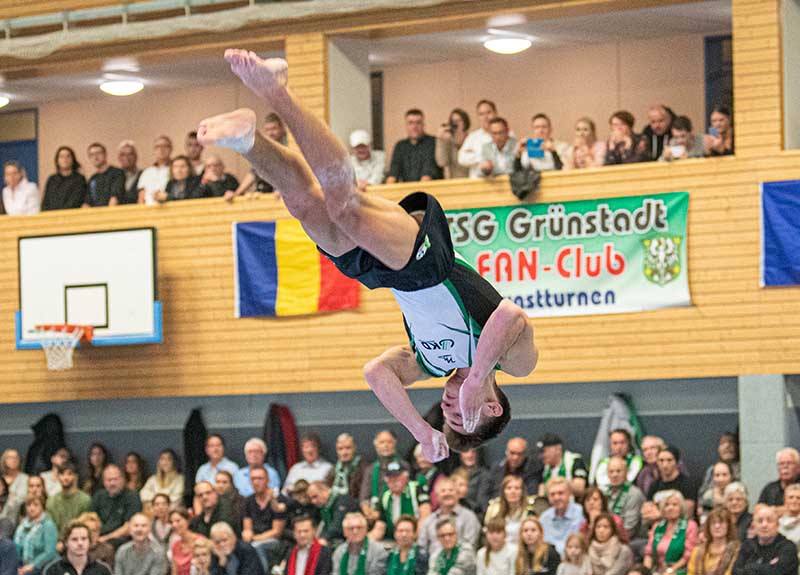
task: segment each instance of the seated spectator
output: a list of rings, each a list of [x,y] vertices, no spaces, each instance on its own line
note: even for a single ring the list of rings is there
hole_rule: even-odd
[[[691,120],[685,116],[678,116],[673,122],[671,130],[672,137],[666,147],[665,145],[659,160],[666,161],[670,161],[691,158],[699,158],[704,157],[705,152],[703,136],[694,134],[692,128]]]
[[[205,452],[209,460],[199,467],[196,473],[195,482],[207,481],[213,486],[215,482],[216,475],[219,470],[223,470],[235,475],[239,467],[232,461],[225,457],[225,446],[224,439],[219,434],[210,434],[206,440],[205,447]]]
[[[42,211],[77,208],[81,207],[86,201],[88,189],[85,177],[79,171],[81,167],[72,148],[65,146],[60,146],[56,152],[55,161],[56,173],[49,176],[46,182],[44,195],[41,207]]]
[[[575,126],[575,138],[572,146],[567,153],[566,167],[569,169],[581,169],[602,166],[605,160],[606,147],[603,142],[598,140],[597,135],[595,122],[589,117],[583,117],[578,119]]]
[[[50,562],[57,557],[58,531],[56,525],[45,512],[44,501],[41,496],[31,495],[25,499],[25,516],[18,525],[14,534],[14,541],[20,566],[17,575],[26,575],[30,573],[41,573],[43,568]]]
[[[628,570],[627,575],[653,575],[652,571],[644,566],[642,563],[635,564]]]
[[[559,554],[554,547],[546,542],[542,525],[536,517],[528,517],[523,522],[520,529],[520,536],[517,554],[515,561],[514,575],[528,575],[532,574],[543,575],[555,575],[561,560]]]
[[[362,510],[369,521],[374,522],[377,518],[377,507],[383,493],[387,488],[385,474],[387,465],[393,461],[400,461],[396,451],[397,439],[394,432],[388,430],[381,430],[374,436],[373,443],[376,455],[376,459],[370,466],[363,475],[359,498],[362,506]]]
[[[172,141],[166,136],[162,135],[157,138],[154,143],[154,161],[152,165],[143,170],[139,177],[138,184],[138,203],[148,205],[155,205],[161,195],[159,192],[165,192],[170,176],[170,160],[172,153]]]
[[[654,436],[645,436],[642,440],[641,444],[643,460],[643,464],[642,469],[636,479],[635,484],[646,496],[651,486],[659,477],[658,467],[657,463],[659,451],[666,445],[660,437]]]
[[[88,180],[88,192],[84,205],[89,207],[108,206],[114,206],[121,202],[119,198],[125,195],[125,174],[121,169],[108,165],[106,148],[103,144],[95,142],[88,147],[87,154],[96,172]]]
[[[238,491],[233,483],[233,475],[227,471],[219,470],[215,478],[215,489],[219,496],[220,501],[231,510],[235,513],[240,524],[244,516],[245,506],[245,499]]]
[[[652,484],[647,495],[648,500],[658,503],[660,493],[673,490],[678,490],[685,500],[689,517],[694,517],[696,503],[694,499],[696,495],[692,483],[688,477],[682,473],[678,465],[680,458],[680,452],[675,446],[666,446],[659,452],[657,461],[660,478]]]
[[[424,113],[418,109],[409,109],[405,115],[405,125],[407,138],[397,142],[393,151],[390,168],[386,179],[386,183],[425,181],[442,178],[442,172],[435,160],[435,138],[424,132]]]
[[[239,182],[233,175],[226,172],[224,164],[221,158],[216,155],[209,155],[206,159],[202,169],[196,173],[201,176],[199,189],[196,193],[196,197],[224,197],[226,194],[234,192],[239,186]]]
[[[142,171],[137,168],[138,155],[133,140],[123,140],[118,147],[118,161],[119,167],[123,170],[125,177],[125,192],[123,197],[119,199],[121,204],[134,204],[138,202],[138,181]]]
[[[211,560],[210,575],[266,575],[257,553],[251,545],[238,539],[236,534],[229,524],[224,522],[219,522],[211,526],[210,533],[214,552]]]
[[[438,550],[431,554],[429,561],[428,575],[475,575],[476,571],[474,546],[469,542],[460,540],[455,523],[451,518],[437,520],[436,529],[436,534],[439,545]]]
[[[713,509],[724,505],[724,490],[733,480],[733,473],[730,466],[727,462],[719,461],[714,466],[713,484],[704,492],[698,494],[698,515],[701,526],[705,520],[706,515]]]
[[[105,468],[111,461],[110,455],[106,447],[101,442],[95,442],[90,445],[87,460],[87,468],[84,475],[86,478],[81,488],[90,495],[94,495],[94,493],[103,487],[103,480],[102,475]]]
[[[535,496],[528,497],[522,478],[514,475],[509,475],[503,480],[501,496],[489,501],[484,519],[484,525],[495,519],[502,519],[508,543],[515,543],[519,537],[519,530],[522,520],[529,515],[535,515],[534,508]]]
[[[340,494],[347,494],[358,501],[362,483],[370,466],[357,452],[356,444],[352,436],[348,433],[341,433],[336,440],[337,461],[327,481],[331,486],[332,490]]]
[[[244,454],[247,465],[238,469],[234,474],[234,484],[239,493],[245,498],[253,494],[253,486],[251,482],[251,471],[260,468],[266,471],[268,478],[268,487],[271,489],[280,489],[280,479],[278,473],[273,467],[266,463],[267,447],[266,443],[261,439],[255,437],[248,440],[244,446]]]
[[[192,555],[190,575],[210,575],[211,564],[214,553],[214,547],[212,542],[208,539],[199,535],[195,541],[192,551]]]
[[[189,527],[190,516],[185,509],[181,508],[169,511],[169,522],[171,527],[172,537],[173,541],[169,547],[172,566],[171,571],[172,575],[190,575],[194,546],[199,536],[191,531]]]
[[[542,158],[529,157],[527,146],[528,139],[520,140],[516,147],[516,156],[520,158],[523,168],[532,168],[539,171],[561,170],[568,159],[570,148],[567,143],[554,140],[552,136],[552,126],[549,118],[546,114],[541,113],[534,115],[531,121],[532,129],[532,139],[542,139],[541,148],[544,154]]]
[[[205,163],[202,157],[204,147],[198,140],[196,131],[192,131],[187,134],[184,144],[185,155],[188,159],[193,170],[193,172],[199,176],[204,173]]]
[[[720,437],[717,449],[719,460],[728,463],[732,471],[733,477],[733,481],[739,481],[740,477],[739,446],[738,437],[737,433],[727,432]],[[706,470],[700,487],[698,492],[701,494],[706,492],[712,486],[715,463],[712,463]]]
[[[478,501],[481,485],[485,478],[488,474],[488,470],[483,460],[481,449],[470,449],[458,454],[459,460],[461,464],[456,471],[464,472],[468,480],[468,486],[465,500],[458,501],[464,506],[476,512],[483,507]]]
[[[114,546],[107,542],[100,541],[101,522],[96,512],[85,512],[74,521],[86,525],[90,533],[90,541],[89,556],[90,560],[100,562],[105,564],[113,571],[114,566],[115,552]]]
[[[739,541],[742,542],[751,537],[752,514],[748,510],[748,494],[746,486],[740,482],[733,482],[726,487],[724,493],[724,503],[725,507],[731,515],[733,519]]]
[[[477,500],[479,504],[485,506],[489,500],[499,496],[504,478],[508,475],[516,475],[522,477],[527,492],[533,494],[538,493],[538,488],[542,479],[542,464],[539,458],[531,456],[528,451],[528,442],[522,437],[513,437],[506,443],[505,458],[490,468],[485,480],[481,484]]]
[[[295,544],[289,552],[284,571],[284,575],[332,575],[332,555],[331,548],[323,544],[315,538],[315,532],[312,518],[305,516],[295,519],[293,529]]]
[[[543,476],[543,482],[548,482],[551,477],[563,477],[568,480],[572,494],[577,498],[581,498],[587,484],[588,472],[586,465],[581,455],[563,448],[563,442],[559,436],[551,433],[545,433],[537,443],[541,453],[541,458],[544,465]],[[544,484],[539,485],[539,495],[545,495]]]
[[[609,123],[611,132],[606,145],[605,165],[613,165],[633,163],[645,161],[645,157],[641,137],[634,132],[635,117],[629,112],[622,110],[611,115]]]
[[[466,111],[456,107],[450,113],[448,122],[441,125],[436,136],[435,156],[437,165],[444,170],[444,177],[448,179],[457,178],[464,178],[469,176],[469,168],[461,165],[458,160],[459,152],[466,139],[470,124],[470,119]]]
[[[486,522],[484,531],[485,531],[486,546],[478,550],[476,558],[477,575],[512,575],[514,571],[514,564],[517,553],[517,544],[519,540],[519,534],[514,542],[508,542],[504,519],[497,517]]]
[[[582,507],[570,499],[572,495],[570,485],[566,478],[558,476],[550,479],[547,484],[548,499],[551,506],[540,517],[541,525],[544,530],[544,540],[554,546],[559,555],[563,556],[564,548],[566,541],[570,534],[579,532],[581,524],[584,520]]]
[[[622,518],[623,526],[632,539],[642,536],[642,528],[641,507],[645,501],[645,497],[641,490],[630,482],[625,459],[613,455],[608,464],[607,469],[609,484],[606,494],[608,498],[608,506],[612,513]]]
[[[590,536],[588,553],[593,575],[624,575],[633,563],[633,553],[630,547],[621,539],[616,522],[610,514],[602,513],[595,519]]]
[[[170,498],[165,494],[158,494],[153,498],[150,510],[150,515],[152,516],[151,533],[151,538],[161,545],[165,551],[169,550],[172,537],[172,528],[169,520],[170,504]]]
[[[630,538],[619,515],[610,512],[608,506],[608,501],[604,494],[596,487],[590,487],[585,491],[582,505],[584,516],[584,520],[580,527],[580,532],[587,541],[593,530],[595,520],[601,515],[606,514],[610,515],[615,524],[616,531],[623,543],[628,543]]]
[[[664,150],[669,147],[671,131],[673,127],[675,118],[674,114],[671,109],[663,105],[653,105],[648,111],[648,124],[644,129],[641,135],[643,150],[643,161],[655,161],[662,158]],[[683,155],[677,155],[672,159],[679,159]],[[691,133],[691,128],[687,131]],[[672,137],[676,137],[673,133]]]
[[[346,541],[337,547],[333,555],[333,573],[340,575],[386,575],[387,553],[382,545],[369,539],[367,535],[367,520],[361,513],[348,513],[343,520]]]
[[[108,542],[118,548],[129,535],[129,522],[133,515],[142,511],[141,501],[137,493],[125,487],[125,481],[121,470],[117,465],[109,464],[103,471],[103,488],[97,491],[92,497],[91,510],[97,513],[102,523],[100,541]]]
[[[725,510],[721,508],[716,508],[709,513],[703,528],[703,536],[700,543],[694,548],[687,567],[687,575],[697,575],[730,574],[733,565],[737,557],[740,545],[731,515]]]
[[[371,539],[379,541],[385,538],[393,538],[394,532],[394,520],[402,515],[409,515],[422,522],[431,512],[428,494],[420,489],[416,481],[409,481],[409,472],[398,462],[390,462],[387,467],[386,478],[388,488],[381,497],[378,506],[378,517],[372,530],[369,535]]]
[[[587,553],[587,544],[586,540],[581,534],[573,533],[568,538],[565,545],[564,559],[560,563],[557,570],[557,575],[592,575],[592,566]]]
[[[794,448],[788,447],[779,451],[776,456],[778,480],[768,483],[762,490],[758,502],[777,507],[783,507],[784,489],[789,485],[795,483],[800,482],[800,452]]]
[[[194,517],[190,523],[190,528],[193,532],[204,536],[208,538],[211,532],[211,527],[215,524],[221,522],[227,522],[236,532],[240,531],[241,527],[239,520],[234,511],[227,505],[221,501],[213,486],[208,481],[201,481],[195,485],[194,492],[200,504],[200,511],[198,515]]]
[[[286,509],[287,519],[289,526],[292,526],[295,517],[309,516],[314,519],[315,524],[318,524],[320,520],[320,511],[310,500],[308,495],[309,483],[303,479],[296,481],[289,493],[289,498],[282,495],[278,498]],[[280,510],[284,510],[281,506]]]
[[[43,500],[46,510],[47,498],[46,487],[43,479],[37,475],[29,475],[27,482],[27,496],[33,495],[39,497]],[[20,516],[25,515],[22,512]]]
[[[372,149],[372,140],[370,134],[365,130],[360,129],[352,132],[349,137],[349,141],[351,149],[350,160],[354,170],[357,186],[362,189],[368,185],[374,185],[383,183],[384,179],[385,163],[385,155],[383,151]]]
[[[620,428],[612,430],[609,434],[609,456],[601,460],[598,464],[594,472],[594,477],[590,477],[590,482],[592,482],[603,491],[606,493],[609,487],[608,468],[611,457],[617,456],[623,459],[626,465],[627,473],[626,482],[633,482],[641,470],[644,462],[641,456],[637,455],[634,450],[630,433],[625,429]]]
[[[715,106],[712,110],[710,117],[711,127],[708,134],[704,138],[705,149],[708,156],[721,156],[734,154],[734,141],[733,120],[732,111],[727,106]]]
[[[184,493],[184,478],[178,468],[178,458],[174,450],[167,448],[160,452],[157,464],[156,473],[149,477],[139,493],[142,502],[146,509],[157,493],[167,495],[171,504],[176,505],[181,503]]]
[[[227,191],[223,197],[227,201],[233,201],[234,197],[246,195],[255,184],[254,193],[261,194],[275,193],[274,187],[268,182],[259,177],[253,169],[244,176],[237,189],[233,192]],[[281,118],[276,113],[271,113],[266,116],[262,129],[266,137],[285,146],[288,145],[288,141],[287,132]],[[280,197],[278,193],[276,197]]]
[[[754,512],[753,523],[755,531],[755,537],[747,540],[742,543],[738,557],[733,566],[732,575],[795,575],[798,571],[797,547],[790,541],[778,532],[778,514],[776,509],[764,504],[758,504]]]
[[[8,489],[9,495],[14,497],[18,501],[25,501],[27,494],[27,489],[28,475],[21,471],[21,460],[19,452],[14,449],[6,449],[0,458],[0,471]]]
[[[436,536],[436,526],[441,520],[449,518],[453,520],[458,532],[458,540],[469,543],[474,549],[477,545],[481,532],[481,525],[475,513],[457,503],[457,496],[453,482],[448,478],[442,478],[437,484],[435,490],[440,506],[419,524],[418,542],[421,548],[425,550],[430,558],[439,549],[439,542]]]
[[[309,483],[320,480],[325,480],[333,468],[332,464],[321,457],[319,452],[321,444],[319,436],[315,433],[305,433],[301,438],[301,453],[303,460],[293,465],[288,472],[284,484],[284,492],[288,491],[297,480],[303,479]]]
[[[644,564],[647,568],[654,569],[657,573],[669,575],[685,575],[687,564],[698,538],[698,529],[696,523],[690,519],[690,514],[682,493],[673,489],[661,492],[659,506],[662,519],[651,528],[647,544],[644,553]]]
[[[250,478],[254,492],[246,499],[244,514],[242,534],[242,540],[251,544],[258,554],[264,568],[265,573],[271,573],[271,567],[280,561],[282,548],[280,540],[283,534],[286,523],[286,516],[285,509],[279,510],[278,502],[274,500],[274,492],[269,486],[269,479],[266,470],[262,467],[258,467],[252,470]]]
[[[200,181],[200,177],[196,175],[190,161],[186,156],[180,155],[170,160],[169,169],[169,178],[164,191],[159,191],[155,193],[155,199],[159,202],[174,201],[188,199],[196,199],[201,197]]]
[[[115,575],[163,575],[167,569],[167,562],[165,553],[159,544],[150,539],[151,529],[150,519],[144,513],[136,513],[130,520],[130,527],[131,541],[120,546],[116,553],[114,571]]]
[[[317,529],[317,536],[322,544],[333,548],[345,539],[343,524],[344,517],[349,513],[359,511],[358,502],[347,494],[335,492],[324,481],[315,481],[308,485],[308,496],[311,503],[320,509],[321,519]]]
[[[495,117],[490,122],[490,128],[491,142],[484,144],[480,156],[479,167],[483,176],[492,176],[510,174],[514,167],[514,151],[516,147],[516,139],[509,134],[509,127],[507,121],[500,117]]]
[[[25,171],[17,161],[7,161],[4,165],[4,178],[5,186],[2,192],[3,207],[7,215],[32,215],[40,212],[41,198],[37,184],[27,180]]]
[[[800,541],[800,484],[791,484],[785,489],[784,506],[785,511],[779,520],[779,532],[797,545]]]
[[[57,477],[62,489],[47,500],[46,509],[48,514],[55,523],[59,533],[73,520],[91,509],[91,497],[78,489],[78,475],[74,463],[67,461],[59,468]]]
[[[467,471],[461,468],[457,468],[449,477],[453,482],[459,504],[473,511],[477,506],[469,502],[467,498],[469,490],[469,476]]]
[[[470,178],[477,178],[481,177],[480,162],[480,155],[485,144],[491,143],[490,127],[490,123],[497,115],[497,111],[495,103],[488,100],[484,99],[479,101],[476,107],[476,114],[479,125],[478,129],[471,131],[464,141],[458,152],[458,162],[462,168],[468,168]]]
[[[389,554],[387,561],[387,568],[386,575],[426,575],[428,568],[428,557],[424,550],[419,547],[416,541],[417,520],[409,515],[401,515],[395,522],[394,531],[395,547]]]
[[[59,469],[71,459],[71,452],[65,447],[61,447],[52,454],[50,459],[51,465],[50,469],[39,474],[44,481],[48,497],[52,496],[61,491],[62,487],[58,477]]]
[[[142,456],[136,452],[130,452],[126,455],[124,468],[125,478],[125,484],[127,488],[138,493],[143,486],[147,477],[147,466]]]
[[[92,559],[89,554],[91,539],[89,528],[80,522],[72,521],[65,528],[62,539],[64,550],[61,560],[52,561],[44,570],[43,575],[111,575],[110,569],[106,564]],[[6,573],[0,569],[0,573]]]
[[[431,508],[438,507],[438,502],[436,502],[434,488],[437,481],[443,475],[436,466],[423,455],[421,445],[417,444],[413,451],[413,455],[417,472],[414,480],[417,484],[418,490],[428,498]]]
[[[0,474],[0,520],[4,525],[3,526],[8,528],[9,533],[13,533],[20,516],[20,509],[23,503],[13,495],[9,493],[5,479]]]

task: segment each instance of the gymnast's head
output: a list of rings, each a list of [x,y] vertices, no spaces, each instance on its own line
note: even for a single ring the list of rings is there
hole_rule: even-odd
[[[497,385],[494,372],[489,376],[492,380],[492,384],[486,392],[479,422],[477,427],[473,433],[467,433],[464,428],[459,406],[459,393],[464,377],[457,372],[448,379],[445,387],[441,405],[445,420],[443,430],[449,446],[452,450],[461,452],[476,448],[491,439],[497,436],[504,430],[511,418],[510,404],[507,397]]]

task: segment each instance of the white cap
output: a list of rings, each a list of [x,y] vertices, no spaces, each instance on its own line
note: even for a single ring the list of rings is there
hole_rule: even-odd
[[[371,138],[368,132],[364,130],[359,129],[354,131],[350,135],[350,146],[354,148],[360,145],[371,145]]]

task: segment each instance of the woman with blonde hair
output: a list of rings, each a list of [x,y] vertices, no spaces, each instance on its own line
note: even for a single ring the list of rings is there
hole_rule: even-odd
[[[522,478],[515,475],[507,475],[502,481],[500,496],[489,501],[484,520],[484,524],[495,518],[501,518],[505,521],[506,541],[512,543],[517,541],[522,520],[526,517],[534,514],[532,509],[535,498],[529,497]]]
[[[723,508],[716,508],[708,513],[703,529],[704,537],[704,542],[698,544],[692,552],[688,565],[687,575],[730,575],[739,551],[739,543],[732,515]]]
[[[555,575],[560,562],[560,556],[553,546],[544,541],[544,532],[541,524],[537,518],[531,516],[526,518],[521,522],[517,554],[514,569],[514,575]]]
[[[21,457],[19,452],[15,449],[6,449],[0,458],[0,472],[5,480],[10,494],[18,501],[22,502],[26,501],[27,489],[28,475],[21,471]]]
[[[173,450],[168,448],[161,451],[156,466],[156,473],[150,476],[140,492],[140,499],[146,508],[152,501],[156,494],[163,494],[168,495],[171,505],[175,505],[180,504],[184,494],[184,477],[180,474],[177,455]]]
[[[477,575],[513,575],[515,558],[517,554],[517,543],[508,543],[506,537],[505,520],[500,517],[495,517],[486,523],[485,530],[486,546],[478,550],[476,559]]]
[[[605,161],[606,148],[605,144],[597,139],[596,126],[594,121],[588,117],[580,117],[575,124],[575,139],[570,151],[567,161],[567,165],[569,169],[578,169],[603,166]]]
[[[644,566],[663,575],[686,575],[686,566],[698,539],[698,531],[697,524],[688,518],[687,507],[683,496],[678,490],[667,490],[660,493],[658,503],[662,519],[653,525],[650,531],[649,537],[644,554]]]

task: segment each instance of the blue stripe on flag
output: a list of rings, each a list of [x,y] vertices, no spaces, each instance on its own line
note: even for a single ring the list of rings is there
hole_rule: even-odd
[[[800,181],[762,183],[762,271],[761,285],[766,286],[783,286],[800,284]]]
[[[247,222],[236,224],[236,237],[239,296],[239,317],[274,316],[278,284],[275,238],[276,222]]]

